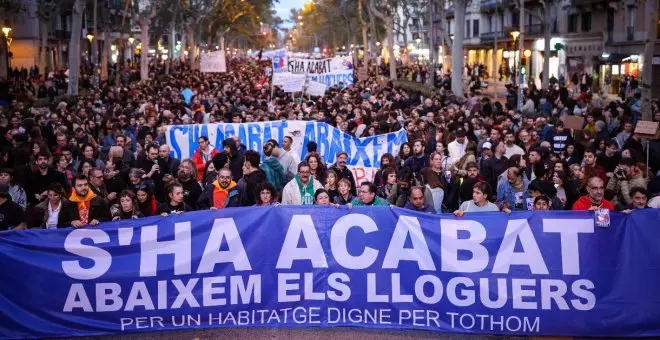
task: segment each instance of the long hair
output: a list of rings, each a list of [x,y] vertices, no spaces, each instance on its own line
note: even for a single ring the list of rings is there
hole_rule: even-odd
[[[134,216],[137,210],[138,212],[138,203],[136,195],[131,190],[125,189],[120,194],[118,198],[119,206],[119,211],[123,213],[123,210],[121,206],[121,198],[126,197],[130,198],[132,203],[132,208],[131,212]]]
[[[424,168],[421,170],[422,180],[423,178],[423,183],[429,185],[432,189],[437,188],[444,188],[440,180],[434,171],[430,168]]]

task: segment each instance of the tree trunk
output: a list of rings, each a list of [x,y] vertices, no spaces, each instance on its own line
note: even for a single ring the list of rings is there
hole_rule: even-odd
[[[103,47],[101,53],[101,80],[108,80],[108,69],[110,45],[111,45],[110,40],[110,34],[107,29],[104,29],[104,40]],[[118,60],[118,65],[122,64]],[[123,58],[120,54],[119,58]],[[119,70],[119,67],[116,68]]]
[[[170,24],[170,34],[168,52],[168,60],[170,61],[174,59],[174,55],[176,35],[176,22],[175,18],[173,18]]]
[[[463,73],[463,43],[465,24],[464,26],[467,3],[467,0],[458,0],[454,2],[455,8],[455,23],[456,21],[454,36],[452,50],[452,72],[451,87],[453,94],[461,98],[464,94],[463,89],[463,81],[462,77]]]
[[[363,43],[363,66],[366,71],[369,67],[368,42],[367,33],[368,28],[366,23],[363,17],[363,0],[358,0],[358,16],[360,23],[361,30]]]
[[[141,54],[140,67],[140,72],[141,80],[149,80],[149,71],[148,56],[150,47],[149,46],[149,23],[146,19],[142,19],[138,21],[139,26],[140,24],[141,34],[142,50]]]
[[[185,24],[182,22],[184,29],[183,33],[181,36],[181,41],[179,53],[179,58],[182,63],[185,63],[186,61],[185,50],[186,52],[187,46],[187,38],[186,40],[187,35],[185,29]]]
[[[93,24],[92,31],[94,38],[91,43],[90,59],[92,66],[94,69],[94,74],[96,71],[96,66],[98,62],[98,51],[99,39],[98,41],[99,36],[97,30],[97,6],[98,0],[93,0]]]
[[[429,73],[427,77],[428,86],[432,88],[435,86],[436,66],[437,59],[436,56],[436,46],[434,41],[435,33],[433,17],[435,0],[429,0],[428,2],[429,24],[428,32],[429,50],[429,58],[430,60]]]
[[[194,28],[191,23],[187,28],[187,42],[189,46],[188,55],[188,61],[191,69],[193,69],[194,65],[196,50],[194,32]]]
[[[551,51],[551,45],[550,20],[546,16],[546,20],[544,36],[544,57],[543,66],[542,89],[548,89],[549,85],[549,78]],[[546,15],[550,15],[547,12]]]
[[[39,20],[40,36],[41,39],[40,44],[39,63],[38,67],[40,75],[47,75],[47,71],[46,68],[47,64],[48,32],[48,25],[46,20],[42,18]]]
[[[646,12],[646,28],[647,36],[645,40],[645,44],[643,64],[641,84],[641,120],[652,121],[651,89],[652,75],[652,62],[654,51],[654,45],[657,35],[657,28],[656,24],[658,19],[658,0],[646,0],[645,8]]]
[[[394,43],[393,22],[393,18],[391,14],[386,21],[388,39],[388,52],[390,56],[390,80],[397,80],[396,65],[396,60],[394,54]]]
[[[5,38],[4,34],[0,34],[0,79],[7,78],[9,73],[8,70],[8,59],[7,42]]]
[[[85,0],[76,0],[73,7],[72,14],[72,22],[71,35],[68,52],[69,58],[69,72],[68,95],[78,95],[78,84],[80,68],[80,47],[82,24],[82,15],[85,9]]]
[[[524,78],[521,72],[522,66],[522,58],[524,50],[524,41],[525,19],[526,15],[520,15],[520,29],[519,27],[520,34],[518,38],[518,44],[519,42],[518,51],[518,68],[517,72],[518,76],[518,83],[517,110],[522,112],[523,102],[523,80]],[[525,0],[520,0],[520,13],[525,13],[524,6]]]

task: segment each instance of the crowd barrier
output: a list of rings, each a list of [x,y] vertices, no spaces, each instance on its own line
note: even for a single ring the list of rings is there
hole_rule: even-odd
[[[113,222],[81,229],[34,230],[0,233],[0,338],[63,337],[221,327],[325,327],[348,326],[397,329],[416,329],[446,332],[527,335],[608,336],[660,336],[660,305],[656,288],[660,287],[660,210],[649,209],[628,215],[612,212],[610,227],[596,227],[593,212],[556,211],[552,212],[470,213],[461,218],[451,215],[434,215],[387,207],[281,207],[225,209]]]

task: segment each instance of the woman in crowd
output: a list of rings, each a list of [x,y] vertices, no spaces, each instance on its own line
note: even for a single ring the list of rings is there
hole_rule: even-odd
[[[318,180],[321,184],[325,185],[326,177],[326,168],[319,154],[314,152],[308,154],[305,158],[305,162],[309,163],[311,174],[314,179]]]
[[[321,205],[319,206],[327,205],[336,207],[340,206],[338,204],[334,204],[330,199],[330,198],[329,194],[327,190],[323,188],[321,188],[316,190],[314,198],[315,205]]]
[[[441,213],[444,209],[442,208],[445,195],[444,188],[441,181],[437,176],[435,172],[430,168],[423,168],[421,172],[425,190],[425,202],[433,207],[437,213]]]
[[[60,184],[55,182],[50,184],[47,189],[47,199],[39,203],[36,207],[42,211],[43,215],[43,219],[40,227],[47,229],[56,229],[59,222],[59,215],[62,210],[62,208],[67,202],[64,189]]]
[[[383,170],[383,174],[384,184],[378,187],[377,194],[380,198],[388,199],[392,192],[393,187],[397,184],[397,178],[396,169],[392,166],[388,166]]]
[[[351,202],[354,198],[351,192],[351,182],[347,179],[341,178],[338,183],[339,195],[335,199],[334,204],[345,205]]]
[[[157,214],[158,204],[149,186],[144,183],[137,185],[136,188],[137,208],[144,217],[153,216]]]
[[[140,218],[144,216],[138,207],[136,196],[131,190],[125,190],[120,193],[119,198],[119,204],[117,208],[116,206],[116,211],[113,215],[113,221],[121,220],[134,219]]]
[[[466,212],[495,212],[500,210],[495,204],[487,200],[490,194],[490,189],[488,184],[484,182],[477,182],[473,187],[473,199],[462,203],[458,210],[454,212],[457,216],[461,217]]]
[[[89,174],[90,170],[94,168],[94,164],[92,160],[85,159],[80,162],[77,168],[77,173],[80,174],[84,175],[85,177],[89,178]]]
[[[386,179],[383,173],[385,169],[395,164],[395,160],[392,154],[388,153],[384,153],[386,154],[383,154],[380,160],[380,167],[378,171],[376,173],[374,179],[374,184],[379,187],[386,183]]]
[[[339,196],[338,183],[338,178],[337,173],[333,170],[328,170],[326,177],[326,182],[324,188],[328,193],[331,202],[335,202],[336,198]]]
[[[410,143],[408,142],[404,142],[401,146],[398,155],[396,156],[395,161],[397,171],[401,169],[406,160],[412,155],[412,147]]]
[[[93,162],[95,168],[102,169],[100,170],[105,170],[105,163],[101,160],[96,158],[95,155],[95,151],[92,145],[88,144],[84,144],[82,148],[82,158],[85,160],[89,160]]]
[[[9,186],[9,194],[13,202],[19,205],[24,211],[27,206],[27,197],[26,192],[23,187],[14,181],[14,171],[10,168],[4,168],[0,170],[0,183]]]
[[[257,198],[255,206],[268,206],[272,205],[277,206],[280,204],[277,201],[278,196],[275,188],[270,182],[265,182],[258,186],[257,190],[258,190],[259,194]]]

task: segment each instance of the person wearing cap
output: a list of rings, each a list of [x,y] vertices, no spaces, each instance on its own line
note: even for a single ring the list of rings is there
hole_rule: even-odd
[[[344,178],[348,180],[351,184],[351,194],[356,197],[357,193],[357,189],[355,180],[352,171],[348,169],[346,165],[348,160],[348,153],[344,151],[341,151],[336,154],[336,162],[330,168],[330,170],[334,170],[338,177],[337,180]]]
[[[490,142],[485,142],[481,145],[481,149],[478,150],[480,155],[477,159],[477,162],[480,168],[483,168],[483,164],[489,159],[491,158],[493,154],[492,145]]]
[[[16,203],[12,201],[9,191],[10,189],[9,185],[0,182],[0,232],[10,230],[22,230],[28,228],[25,219],[25,214],[22,208]]]
[[[452,164],[453,163],[459,160],[466,152],[466,144],[467,146],[466,138],[466,134],[463,128],[458,128],[455,135],[456,136],[455,140],[448,144],[448,147],[447,147]]]

